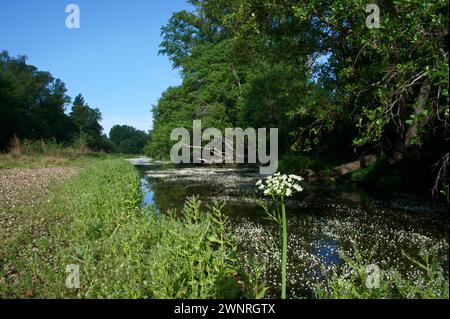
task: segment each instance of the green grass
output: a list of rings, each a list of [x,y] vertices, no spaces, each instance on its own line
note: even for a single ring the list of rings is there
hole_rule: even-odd
[[[40,155],[28,155],[0,154],[0,169],[25,168],[55,167],[60,166],[64,166],[85,167],[100,160],[126,158],[134,156],[123,154],[93,153],[86,154],[75,156],[62,156]]]
[[[31,210],[26,208],[17,208],[7,212],[21,217],[21,225],[11,238],[5,238],[0,248],[0,298],[24,298],[28,297],[49,298],[210,298],[261,297],[264,286],[241,269],[235,255],[237,243],[228,228],[228,222],[221,212],[221,204],[217,203],[211,206],[208,213],[200,211],[200,202],[194,198],[187,201],[185,210],[159,216],[154,210],[141,208],[140,178],[136,170],[124,160],[116,159],[97,160],[71,180],[55,187],[50,197]],[[80,289],[68,289],[65,284],[67,276],[66,265],[78,265],[80,269]]]
[[[85,167],[100,160],[122,158],[139,157],[135,155],[115,153],[95,152],[89,149],[85,141],[81,138],[76,139],[72,145],[64,145],[53,140],[37,140],[33,141],[27,140],[22,141],[16,138],[12,142],[8,153],[0,154],[0,169],[21,168],[37,168],[44,167],[67,166]]]

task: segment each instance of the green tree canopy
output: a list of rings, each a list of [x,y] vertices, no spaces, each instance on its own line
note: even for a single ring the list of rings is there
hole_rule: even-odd
[[[67,141],[71,139],[72,128],[70,120],[65,113],[66,105],[70,102],[70,98],[66,95],[66,86],[61,80],[53,78],[50,73],[39,71],[36,67],[26,64],[26,57],[22,56],[15,58],[10,57],[6,51],[0,51],[0,149],[5,149],[8,145],[9,141],[14,135],[23,139],[48,139],[53,138],[59,141]]]
[[[100,110],[91,108],[85,101],[82,95],[80,93],[74,100],[70,114],[70,118],[72,122],[76,129],[77,133],[81,134],[85,134],[88,138],[88,145],[94,148],[98,148],[103,142],[104,136],[103,138],[102,133],[103,127],[99,124],[102,119]]]
[[[179,87],[167,89],[153,110],[154,124],[147,150],[151,155],[168,156],[171,144],[169,138],[171,129],[178,127],[190,128],[193,119],[201,119],[208,126],[223,128],[229,126],[276,127],[280,129],[280,153],[309,154],[331,162],[335,160],[352,160],[366,154],[385,154],[392,164],[408,158],[427,168],[431,174],[436,162],[443,172],[448,171],[448,3],[442,0],[376,1],[380,9],[381,28],[369,28],[366,24],[366,2],[359,0],[287,0],[282,2],[273,0],[191,0],[194,12],[178,11],[162,29],[161,53],[167,54],[181,74],[183,81]]]
[[[125,125],[115,125],[110,131],[109,136],[111,141],[115,143],[116,147],[116,151],[121,153],[136,154],[141,154],[148,139],[148,135],[143,131],[138,130],[133,127]]]

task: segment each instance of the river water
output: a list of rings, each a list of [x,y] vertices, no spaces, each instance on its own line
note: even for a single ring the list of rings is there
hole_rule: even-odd
[[[448,205],[431,202],[425,194],[414,194],[369,192],[358,188],[351,184],[313,183],[303,182],[304,192],[288,200],[287,205],[289,241],[288,248],[288,292],[290,297],[295,298],[312,297],[312,286],[324,280],[324,275],[340,267],[345,271],[339,250],[348,252],[352,256],[362,255],[366,260],[371,256],[370,262],[386,272],[396,269],[409,278],[417,278],[417,270],[411,266],[411,262],[405,255],[419,258],[420,249],[435,250],[448,273],[448,232],[449,228]],[[256,168],[246,167],[240,168],[214,167],[172,167],[160,164],[136,163],[142,177],[142,188],[144,192],[144,205],[155,205],[158,211],[163,213],[170,209],[182,210],[186,197],[197,195],[204,204],[220,199],[226,203],[224,211],[231,219],[233,230],[239,241],[241,257],[250,270],[255,265],[252,261],[256,258],[264,265],[263,276],[270,288],[268,294],[273,297],[279,294],[279,246],[275,227],[265,219],[264,211],[258,203],[258,199],[263,199],[255,185],[256,181],[261,178]]]

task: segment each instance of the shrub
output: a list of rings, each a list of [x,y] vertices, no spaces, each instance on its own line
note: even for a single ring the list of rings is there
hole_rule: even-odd
[[[238,280],[238,263],[236,257],[236,241],[228,227],[228,219],[221,212],[223,204],[217,203],[211,206],[208,213],[203,213],[200,209],[200,202],[195,196],[188,199],[180,217],[176,217],[174,212],[169,216],[158,216],[154,214],[152,219],[153,225],[152,229],[157,231],[157,237],[153,248],[150,252],[150,259],[156,261],[148,270],[148,276],[151,280],[152,298],[235,298],[242,294],[243,289]]]
[[[72,148],[81,154],[90,153],[91,151],[88,145],[89,145],[89,139],[90,141],[89,135],[83,132],[81,132],[75,136],[72,144]]]
[[[55,139],[43,140],[21,140],[15,137],[10,141],[9,155],[14,157],[25,156],[34,157],[39,156],[53,158],[74,158],[91,153],[93,152],[88,146],[88,140],[86,134],[81,134],[76,136],[72,145],[67,146],[61,143],[58,143]]]
[[[293,173],[298,173],[305,169],[313,169],[317,168],[316,162],[311,158],[307,156],[301,155],[288,154],[283,156],[281,160],[279,161],[278,170],[284,174]]]

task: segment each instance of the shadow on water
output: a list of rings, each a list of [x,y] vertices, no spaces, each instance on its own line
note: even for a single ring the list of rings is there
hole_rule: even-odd
[[[310,296],[313,283],[323,278],[322,273],[325,268],[331,269],[341,263],[338,250],[354,245],[360,253],[368,255],[374,252],[375,260],[380,267],[389,268],[393,266],[401,271],[408,271],[408,266],[401,251],[416,254],[420,246],[435,244],[445,251],[444,259],[448,270],[448,231],[449,225],[447,205],[431,203],[426,197],[415,194],[387,193],[369,193],[350,184],[304,184],[305,191],[287,202],[289,241],[289,289],[291,297],[299,297]],[[256,199],[261,197],[255,186],[256,181],[261,178],[255,168],[232,169],[224,167],[213,168],[193,167],[138,166],[142,179],[142,188],[144,192],[143,205],[154,205],[159,212],[164,212],[170,209],[182,210],[186,197],[198,195],[204,205],[218,199],[226,202],[224,213],[230,217],[243,253],[257,255],[266,265],[266,279],[271,287],[270,292],[272,296],[278,293],[279,276],[277,250],[275,230],[264,218],[263,210],[258,206]]]

